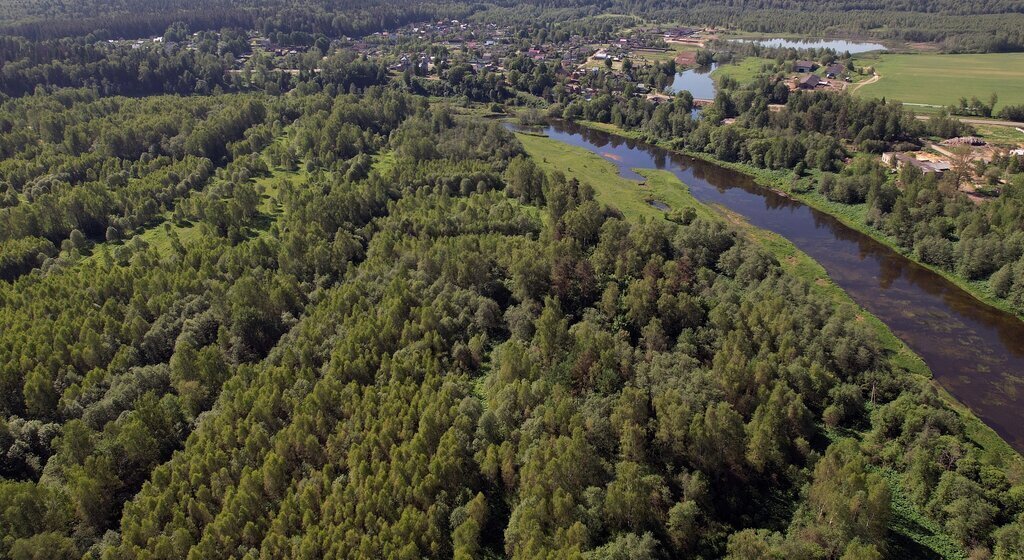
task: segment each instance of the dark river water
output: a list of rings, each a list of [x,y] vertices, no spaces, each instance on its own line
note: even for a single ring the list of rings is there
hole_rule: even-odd
[[[919,265],[869,237],[847,227],[834,218],[756,184],[745,175],[705,162],[559,120],[544,129],[551,138],[590,150],[618,166],[623,177],[641,179],[631,168],[653,168],[669,170],[690,187],[693,195],[702,202],[721,205],[745,217],[752,225],[779,233],[822,265],[830,275],[855,301],[882,320],[899,337],[926,361],[937,381],[1019,451],[1024,449],[1024,323],[1011,315],[984,304],[939,275]]]

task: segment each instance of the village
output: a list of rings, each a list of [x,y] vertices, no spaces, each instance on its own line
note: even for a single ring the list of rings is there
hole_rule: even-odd
[[[641,97],[655,104],[670,102],[676,93],[673,89],[641,81],[625,69],[640,65],[674,62],[676,71],[710,65],[710,52],[704,47],[720,38],[715,28],[665,27],[638,28],[598,41],[578,35],[536,42],[517,36],[510,26],[452,19],[418,23],[357,38],[291,42],[285,37],[267,37],[254,30],[244,36],[244,46],[238,45],[238,38],[224,37],[215,32],[193,33],[172,38],[167,36],[127,41],[107,41],[114,46],[161,49],[167,52],[215,47],[220,52],[230,52],[235,56],[228,72],[242,79],[256,71],[285,73],[296,77],[303,71],[318,73],[324,52],[331,48],[344,48],[369,59],[386,60],[388,70],[397,76],[405,73],[431,80],[440,80],[449,68],[465,64],[474,74],[491,73],[504,77],[511,61],[525,59],[552,69],[567,93],[585,100],[609,91],[615,97]],[[925,142],[919,150],[884,152],[880,159],[895,172],[911,165],[923,174],[941,177],[953,171],[957,176],[958,188],[978,204],[998,193],[999,181],[985,176],[984,167],[995,158],[1024,154],[1024,147],[993,146],[979,137],[960,137],[937,142]],[[858,69],[849,58],[819,61],[800,58],[786,62],[783,82],[790,91],[842,91],[854,84]],[[600,91],[587,78],[603,70],[608,79]],[[701,97],[694,91],[693,104],[697,108],[713,103],[713,93]],[[773,111],[783,110],[783,105],[771,105]],[[314,46],[322,50],[320,55],[311,52]]]

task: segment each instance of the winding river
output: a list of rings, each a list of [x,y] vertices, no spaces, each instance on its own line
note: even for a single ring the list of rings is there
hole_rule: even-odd
[[[927,362],[938,382],[1020,452],[1024,450],[1024,321],[983,303],[942,277],[873,239],[840,223],[837,219],[754,183],[749,176],[652,146],[557,120],[543,130],[550,138],[587,149],[615,164],[624,178],[641,179],[632,168],[668,169],[691,188],[692,194],[701,202],[721,205],[743,216],[752,225],[779,233],[822,265],[830,275],[855,301],[882,320],[898,336]]]

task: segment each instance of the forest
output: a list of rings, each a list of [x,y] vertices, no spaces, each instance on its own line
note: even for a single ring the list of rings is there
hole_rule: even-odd
[[[889,557],[1009,560],[1024,557],[1024,460],[946,393],[852,302],[835,299],[789,268],[748,230],[712,209],[635,218],[598,199],[599,187],[526,152],[505,115],[528,121],[549,116],[606,125],[674,148],[778,174],[836,204],[865,208],[865,220],[917,259],[987,285],[1000,298],[1024,310],[1024,194],[1020,157],[998,158],[976,173],[1010,181],[993,202],[975,206],[955,189],[964,167],[942,179],[882,170],[876,155],[927,138],[969,134],[970,127],[945,114],[923,122],[899,104],[824,93],[789,92],[771,67],[747,85],[728,80],[697,119],[688,91],[656,104],[637,92],[670,83],[675,62],[594,69],[580,80],[591,99],[571,93],[559,64],[515,54],[500,74],[460,60],[429,76],[393,69],[394,57],[359,54],[340,39],[441,17],[521,24],[516,39],[585,33],[607,38],[639,17],[668,17],[684,8],[709,23],[738,16],[707,2],[387,3],[371,0],[319,3],[0,0],[0,141],[0,559],[460,558],[876,560]],[[932,37],[975,50],[1020,46],[1019,3],[1002,0],[967,6],[940,0],[888,4],[828,0],[806,23],[854,13],[843,25],[913,13],[923,22],[962,21]],[[248,47],[252,30],[297,47],[289,73]],[[798,4],[764,0],[741,14],[790,14],[760,22],[782,29]],[[153,35],[167,42],[109,42]]]
[[[4,210],[5,248],[40,246],[0,283],[3,404],[0,554],[11,558],[416,557],[755,558],[879,558],[924,550],[889,528],[896,502],[925,518],[946,548],[1005,560],[1019,556],[1024,538],[1021,462],[973,443],[962,420],[925,379],[897,364],[853,309],[817,295],[806,281],[785,274],[773,257],[718,220],[630,220],[594,201],[593,188],[566,175],[542,173],[507,130],[391,88],[371,87],[360,94],[317,92],[278,98],[243,93],[196,98],[98,98],[86,91],[33,95],[5,104],[6,135],[32,134],[33,142],[6,142],[14,204]],[[82,134],[103,140],[87,157],[70,149]]]
[[[570,21],[606,14],[626,15],[657,21],[682,21],[697,25],[737,28],[759,33],[785,33],[818,36],[827,35],[867,36],[911,42],[934,42],[953,52],[1000,52],[1024,50],[1024,9],[1018,0],[992,0],[984,2],[957,2],[950,0],[899,1],[882,4],[868,0],[817,0],[798,2],[787,0],[762,0],[738,3],[725,3],[708,0],[667,1],[663,0],[495,0],[485,3],[419,0],[397,4],[380,0],[306,0],[297,3],[274,0],[159,1],[143,0],[104,2],[94,0],[71,3],[55,3],[42,0],[1,0],[0,10],[8,16],[0,24],[0,34],[17,35],[36,40],[65,37],[134,38],[159,34],[174,22],[184,22],[194,30],[214,30],[226,27],[256,28],[266,33],[276,32],[358,36],[418,21],[468,18],[554,27]]]
[[[949,547],[1013,559],[1022,549],[1021,465],[971,443],[963,423],[925,380],[897,367],[852,310],[814,295],[807,283],[783,273],[772,257],[719,222],[628,221],[594,201],[592,188],[566,176],[541,173],[502,126],[459,117],[420,98],[385,88],[360,94],[320,92],[284,98],[224,94],[200,105],[174,97],[114,98],[30,96],[6,106],[7,118],[19,125],[53,102],[51,118],[78,116],[83,129],[34,127],[41,156],[94,127],[106,150],[117,149],[116,130],[137,130],[139,149],[88,165],[62,153],[66,166],[45,190],[30,170],[11,186],[19,203],[4,212],[27,212],[22,229],[4,229],[8,239],[45,245],[35,269],[10,269],[0,295],[3,317],[3,554],[12,558],[409,557],[534,557],[545,554],[599,558],[720,557],[876,558],[915,546],[892,539],[888,526],[894,486],[948,537]],[[163,104],[159,122],[138,104]],[[51,223],[48,212],[77,217],[74,223]]]

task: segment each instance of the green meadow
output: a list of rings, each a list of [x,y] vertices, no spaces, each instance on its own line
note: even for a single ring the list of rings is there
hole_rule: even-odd
[[[855,61],[858,66],[873,66],[880,78],[877,82],[865,85],[856,90],[857,95],[886,98],[903,102],[933,105],[949,105],[957,103],[962,96],[970,99],[973,95],[986,102],[993,91],[999,95],[997,110],[1006,105],[1024,104],[1024,53],[1007,53],[1003,54],[870,54],[857,57]]]

